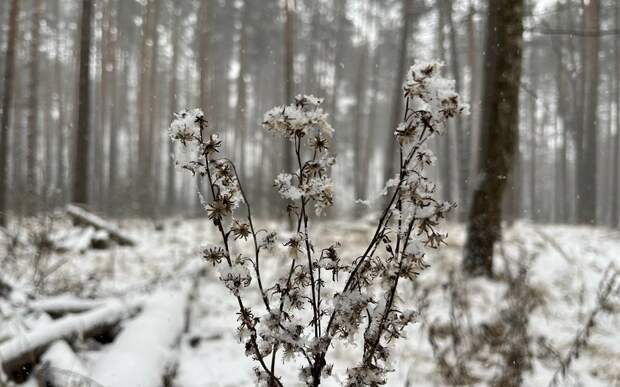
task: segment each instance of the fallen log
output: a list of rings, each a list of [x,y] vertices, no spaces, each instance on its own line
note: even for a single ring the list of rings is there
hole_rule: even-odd
[[[0,365],[7,375],[17,381],[24,377],[24,370],[31,369],[33,364],[37,362],[39,356],[54,342],[60,340],[70,341],[77,338],[94,337],[107,333],[116,328],[121,321],[136,312],[140,306],[136,303],[128,304],[116,301],[91,311],[75,315],[71,315],[44,325],[37,327],[25,334],[13,338],[0,345]]]
[[[99,385],[87,377],[88,373],[87,369],[80,358],[78,357],[66,341],[55,341],[41,357],[41,365],[37,367],[35,374],[36,379],[39,386],[53,387],[82,386],[94,387]]]
[[[107,300],[97,299],[89,299],[79,298],[68,295],[61,296],[58,296],[40,299],[31,300],[28,305],[29,309],[46,313],[55,319],[70,314],[82,313],[100,307],[104,306]]]
[[[114,241],[120,245],[127,246],[133,246],[137,244],[134,239],[124,234],[115,226],[96,215],[91,213],[84,209],[72,204],[66,205],[66,212],[77,224],[83,224],[94,227],[97,230],[102,230],[108,233],[109,237]]]
[[[115,340],[99,358],[93,369],[91,378],[105,387],[139,387],[143,386],[156,387],[164,386],[166,378],[176,362],[174,348],[178,343],[178,338],[183,332],[185,325],[185,311],[189,291],[185,289],[180,291],[160,291],[146,301],[141,313],[135,318],[124,325],[123,329]]]

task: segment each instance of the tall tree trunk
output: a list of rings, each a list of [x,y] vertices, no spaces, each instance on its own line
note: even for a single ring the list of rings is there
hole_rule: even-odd
[[[366,40],[360,48],[358,67],[357,80],[355,88],[356,100],[356,104],[353,127],[353,150],[354,154],[353,167],[354,193],[354,200],[365,198],[365,188],[367,184],[367,180],[368,170],[364,168],[363,158],[368,156],[364,150],[364,143],[369,140],[364,125],[364,118],[367,110],[366,105],[367,83],[366,85],[367,73],[368,51],[368,43]],[[363,208],[360,204],[355,204],[354,211],[355,218],[361,217]]]
[[[384,167],[383,180],[391,179],[395,173],[395,156],[397,153],[397,145],[392,134],[402,119],[401,115],[402,111],[402,85],[405,77],[409,38],[410,38],[413,21],[413,12],[414,0],[402,0],[402,23],[397,65],[394,75],[395,76],[393,92],[391,104],[391,110],[389,126],[389,133],[386,152],[384,158]]]
[[[61,193],[61,203],[66,199],[65,194],[67,190],[66,177],[66,169],[67,165],[65,156],[66,154],[66,131],[65,127],[66,119],[65,102],[63,76],[63,66],[61,57],[62,47],[62,34],[60,18],[61,16],[61,2],[64,0],[56,0],[54,4],[54,14],[57,20],[57,26],[55,42],[55,50],[56,56],[54,66],[55,84],[57,95],[57,104],[58,116],[56,130],[56,154],[55,167],[56,185]]]
[[[209,50],[209,0],[201,0],[199,4],[197,23],[198,54],[199,88],[199,103],[204,112],[209,116],[206,118],[212,122],[214,118],[210,116],[213,111],[209,97],[209,69],[210,65]],[[193,194],[196,211],[201,211],[201,204],[198,196]],[[200,190],[200,178],[196,176],[196,187]]]
[[[4,77],[3,81],[4,87],[4,92],[2,98],[0,126],[1,133],[0,134],[0,226],[6,226],[8,219],[7,211],[8,211],[7,195],[8,185],[8,151],[10,112],[12,106],[15,59],[16,55],[15,51],[18,32],[19,0],[12,0],[9,17],[9,25],[7,45],[4,68]]]
[[[248,168],[246,160],[247,114],[247,95],[246,74],[248,70],[247,61],[247,26],[249,13],[248,6],[245,0],[241,4],[241,11],[238,50],[239,72],[237,79],[237,96],[236,113],[235,128],[240,137],[237,139],[238,149],[238,154],[240,162],[241,172],[242,184],[247,184],[247,172]]]
[[[138,105],[139,128],[137,178],[138,202],[139,211],[143,215],[152,215],[152,205],[153,195],[152,191],[153,131],[151,127],[153,112],[153,100],[155,93],[153,81],[154,61],[156,53],[157,37],[157,22],[160,0],[149,0],[146,6],[145,22],[143,26],[142,59],[139,78]]]
[[[577,187],[577,221],[582,224],[596,224],[597,199],[597,127],[598,90],[599,74],[599,45],[600,41],[599,34],[599,0],[591,0],[584,4],[583,22],[584,30],[593,33],[583,38],[584,52],[584,92],[583,96],[584,104],[584,109],[582,131],[582,156],[579,160],[579,181]]]
[[[89,200],[88,193],[89,183],[90,161],[89,154],[91,139],[91,133],[89,125],[90,107],[90,59],[91,25],[92,13],[94,4],[93,0],[82,0],[82,7],[80,27],[79,60],[79,83],[76,97],[77,115],[76,127],[77,129],[74,154],[75,156],[73,176],[73,193],[72,200],[77,203],[84,204],[88,204]]]
[[[338,112],[339,106],[339,97],[340,81],[343,79],[344,67],[342,63],[345,55],[346,36],[345,34],[347,18],[347,6],[348,0],[342,0],[334,2],[337,24],[336,41],[335,50],[333,58],[334,75],[332,83],[331,97],[330,112],[333,126],[338,128],[339,122],[339,116]],[[338,138],[333,138],[336,142],[336,150],[338,145]]]
[[[27,123],[28,130],[27,139],[27,177],[26,210],[28,215],[32,215],[37,212],[38,195],[37,191],[38,187],[37,159],[39,150],[38,145],[39,135],[38,131],[39,95],[39,59],[38,55],[40,40],[40,23],[43,12],[43,0],[36,0],[34,4],[33,16],[31,20],[30,56],[29,77],[29,93]]]
[[[537,155],[537,143],[538,131],[537,108],[537,97],[535,88],[537,81],[535,63],[534,57],[536,48],[532,48],[531,51],[530,65],[531,73],[531,91],[534,95],[528,95],[529,105],[528,115],[529,113],[530,144],[529,148],[530,152],[529,158],[530,158],[529,186],[530,218],[533,222],[537,222],[537,189],[536,185],[537,181],[537,170],[542,167],[538,164]]]
[[[295,31],[295,7],[294,9],[295,0],[284,0],[284,5],[285,20],[284,29],[284,88],[285,104],[291,103],[294,96],[294,89],[295,85],[294,74],[294,53]],[[283,142],[283,169],[287,170],[293,166],[293,150],[289,141],[286,138]],[[294,3],[291,5],[291,1]]]
[[[441,165],[442,187],[443,199],[449,202],[453,201],[452,191],[453,179],[452,153],[453,149],[451,135],[452,130],[447,130],[442,137],[442,161]],[[438,57],[443,63],[446,57],[445,46],[445,29],[447,16],[446,11],[447,7],[451,7],[447,0],[441,0],[438,4],[437,46]]]
[[[487,15],[487,25],[484,67],[484,84],[482,104],[480,171],[481,178],[474,192],[469,215],[463,263],[463,268],[467,274],[493,276],[493,250],[495,242],[501,237],[501,202],[508,175],[511,169],[516,147],[519,115],[519,91],[523,38],[523,0],[490,0]]]
[[[171,42],[173,51],[172,54],[170,74],[171,72],[169,91],[169,100],[170,106],[169,108],[170,116],[175,113],[178,107],[177,94],[178,90],[178,82],[177,78],[178,74],[179,50],[181,43],[179,40],[179,20],[180,16],[175,9],[172,16],[172,40]],[[173,158],[174,150],[174,145],[173,141],[168,141],[168,162],[166,200],[169,214],[173,213],[176,203],[176,178],[175,163]]]
[[[466,130],[463,124],[463,119],[459,114],[454,121],[457,146],[458,174],[459,210],[458,215],[460,220],[465,220],[467,214],[469,191],[469,178],[470,172],[469,168],[471,143],[471,132]],[[450,65],[455,84],[455,91],[460,94],[463,90],[462,83],[461,66],[458,54],[457,39],[457,32],[453,16],[453,1],[443,0],[447,22],[449,26],[450,58]]]
[[[469,102],[471,106],[471,113],[467,118],[467,131],[470,137],[469,141],[470,145],[469,151],[470,157],[468,168],[469,168],[469,179],[473,179],[473,172],[477,170],[477,153],[473,150],[479,143],[478,138],[477,121],[478,123],[480,81],[481,75],[480,62],[478,59],[479,52],[478,45],[479,33],[476,27],[475,16],[476,12],[474,0],[470,0],[468,7],[467,17],[466,21],[468,41],[467,46],[467,61],[470,75],[469,90]],[[467,212],[468,205],[463,209]]]
[[[620,141],[620,40],[617,36],[614,43],[615,53],[615,58],[614,68],[615,78],[614,95],[616,111],[615,112],[615,129],[613,157],[612,180],[612,189],[610,197],[612,202],[611,205],[611,223],[612,227],[620,227]],[[620,29],[620,7],[616,6],[615,17],[615,27]]]
[[[119,35],[121,11],[118,8],[119,3],[115,3],[115,10],[110,16],[109,48],[108,59],[110,89],[110,95],[117,103],[111,103],[109,107],[110,120],[108,136],[108,157],[107,161],[108,167],[108,186],[107,209],[114,215],[118,196],[118,162],[119,126],[121,123],[119,106],[121,103],[119,99],[120,79],[120,64]]]

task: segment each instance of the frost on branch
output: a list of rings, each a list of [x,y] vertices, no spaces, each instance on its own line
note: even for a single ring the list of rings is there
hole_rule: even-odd
[[[335,340],[362,345],[363,355],[357,364],[347,365],[347,386],[376,386],[385,384],[392,367],[390,359],[392,346],[395,340],[405,337],[406,327],[417,320],[419,314],[398,296],[399,285],[407,281],[414,281],[428,266],[425,260],[427,250],[440,247],[446,236],[439,231],[439,224],[455,204],[438,202],[434,197],[436,185],[426,174],[426,169],[437,161],[427,145],[428,140],[446,130],[448,121],[457,115],[467,113],[467,106],[462,104],[452,82],[439,76],[440,63],[416,63],[409,71],[402,91],[407,107],[401,124],[394,131],[400,154],[399,172],[386,183],[385,193],[389,199],[366,249],[353,262],[344,262],[339,255],[340,243],[322,248],[314,245],[309,224],[313,213],[318,216],[334,203],[334,192],[330,172],[336,160],[330,153],[330,141],[334,131],[321,107],[323,100],[312,96],[297,96],[293,105],[274,107],[266,113],[261,126],[269,133],[289,140],[295,153],[296,164],[293,170],[279,172],[273,182],[275,192],[287,201],[287,209],[297,228],[285,240],[279,240],[276,233],[254,228],[250,201],[246,196],[234,163],[220,156],[221,141],[217,134],[210,132],[205,117],[199,109],[187,110],[176,115],[170,129],[170,138],[181,145],[179,166],[208,181],[208,192],[200,195],[208,217],[221,234],[221,245],[207,245],[201,254],[206,263],[217,267],[219,278],[239,303],[237,331],[249,357],[258,362],[255,371],[258,385],[283,386],[277,367],[283,360],[300,359],[304,364],[299,373],[299,380],[307,386],[317,386],[334,372],[333,365],[328,363],[328,352]],[[288,269],[272,283],[264,283],[260,268],[261,255],[277,248],[285,252],[282,265]],[[253,288],[261,295],[263,313],[256,314],[245,305],[246,288]],[[254,247],[252,256],[246,256],[235,247],[235,240],[251,240]]]

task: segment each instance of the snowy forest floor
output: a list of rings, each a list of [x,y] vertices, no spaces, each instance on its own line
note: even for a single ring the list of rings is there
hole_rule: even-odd
[[[71,251],[40,256],[38,266],[32,262],[37,253],[26,241],[26,234],[2,261],[1,278],[13,285],[14,290],[0,299],[0,358],[3,344],[30,331],[51,325],[51,318],[34,306],[35,300],[44,299],[70,303],[79,299],[120,300],[124,303],[143,303],[142,313],[124,319],[121,332],[112,342],[103,344],[85,340],[72,342],[79,366],[67,365],[67,358],[55,361],[77,373],[87,375],[104,387],[138,387],[141,374],[157,374],[158,367],[165,369],[167,387],[253,386],[253,364],[244,354],[244,349],[235,336],[237,311],[235,300],[218,280],[215,271],[200,259],[201,246],[206,242],[218,243],[208,220],[166,220],[157,225],[144,221],[123,221],[120,227],[139,242],[135,247],[116,246],[102,250]],[[505,273],[517,273],[520,262],[528,262],[528,297],[536,298],[531,313],[527,311],[527,346],[532,359],[524,374],[524,386],[546,386],[570,349],[576,336],[596,306],[599,283],[609,265],[620,268],[620,232],[601,228],[532,225],[527,223],[517,223],[504,232],[504,240],[496,258],[497,279],[462,279],[459,269],[464,232],[463,226],[454,224],[445,227],[450,236],[447,246],[429,255],[427,262],[432,266],[419,277],[415,285],[403,290],[422,314],[419,322],[408,328],[408,339],[399,342],[388,386],[451,386],[441,365],[441,353],[449,363],[451,351],[460,352],[459,362],[466,370],[468,385],[487,386],[502,370],[496,354],[487,348],[472,351],[474,331],[491,328],[513,301]],[[591,336],[564,378],[560,378],[557,386],[620,387],[620,316],[617,303],[597,315]],[[330,221],[318,224],[313,231],[317,245],[326,246],[337,241],[342,242],[345,258],[351,259],[362,251],[372,230],[371,224]],[[360,348],[340,344],[332,353],[336,374],[325,386],[341,385],[348,366],[356,364]],[[263,269],[268,279],[279,275],[283,258],[274,256],[265,258]],[[59,239],[71,233],[72,227],[66,218],[47,226],[50,234]],[[278,365],[287,386],[293,386],[298,367],[292,362]],[[8,248],[9,240],[0,232],[0,252]],[[455,350],[451,343],[456,336],[463,342]],[[37,386],[34,375],[24,385]],[[32,235],[37,226],[23,226]],[[442,328],[451,327],[448,333],[440,334]],[[137,357],[141,362],[125,364]]]

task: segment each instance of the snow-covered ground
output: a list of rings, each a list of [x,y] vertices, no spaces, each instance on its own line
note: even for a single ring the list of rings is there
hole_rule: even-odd
[[[64,304],[80,309],[79,298],[112,299],[143,304],[143,312],[123,325],[123,330],[113,342],[99,347],[75,345],[76,351],[88,376],[105,387],[135,387],[116,385],[117,373],[148,373],[159,367],[168,367],[169,385],[180,387],[253,386],[253,364],[244,354],[244,349],[235,336],[237,303],[218,280],[211,267],[207,267],[206,274],[197,276],[198,271],[207,265],[200,260],[201,245],[218,241],[208,220],[167,220],[156,226],[144,221],[122,221],[120,227],[139,241],[137,246],[50,254],[43,267],[50,271],[36,288],[33,284],[32,248],[18,246],[16,256],[5,260],[1,273],[4,278],[18,289],[8,299],[0,297],[0,357],[3,343],[52,322],[40,310],[50,306],[31,299],[54,295],[64,297]],[[532,259],[529,275],[529,286],[540,302],[528,317],[533,357],[532,367],[524,375],[524,386],[547,386],[559,365],[558,360],[568,352],[575,336],[596,304],[599,281],[610,264],[620,269],[620,233],[616,230],[561,226],[545,226],[517,223],[504,232],[503,258],[496,258],[498,273],[507,263],[514,271],[519,260]],[[394,372],[388,382],[388,386],[449,386],[440,375],[429,339],[429,328],[450,321],[451,308],[447,289],[450,272],[458,273],[464,233],[460,225],[448,225],[449,244],[426,259],[432,267],[419,277],[417,285],[402,293],[413,302],[424,299],[428,303],[419,322],[408,329],[408,338],[398,344]],[[560,386],[578,385],[596,387],[620,386],[620,309],[617,301],[615,310],[603,311],[598,315],[592,336],[570,368],[567,379],[560,379]],[[499,280],[476,279],[468,281],[459,291],[467,294],[469,323],[473,326],[492,321],[509,300],[506,282]],[[327,245],[339,240],[344,245],[343,253],[348,260],[361,252],[371,230],[371,224],[330,221],[319,224],[313,231],[316,245]],[[360,349],[350,345],[339,345],[333,351],[331,360],[335,363],[335,376],[324,385],[335,386],[343,381],[347,366],[355,365]],[[499,372],[497,364],[466,360],[476,375],[493,375]],[[284,258],[274,256],[265,258],[263,269],[268,279],[276,275]],[[297,367],[295,363],[277,364],[288,386],[295,386]],[[66,232],[70,225],[61,219],[54,227],[54,233]],[[556,357],[542,354],[543,343],[556,352]],[[138,384],[147,378],[135,377],[135,386],[154,387],[151,383]],[[192,295],[190,289],[197,277],[197,287]],[[142,356],[141,362],[132,362],[136,355]],[[149,321],[160,321],[159,325],[151,326]],[[190,319],[185,326],[182,322],[187,315]],[[476,385],[491,385],[482,381]]]

